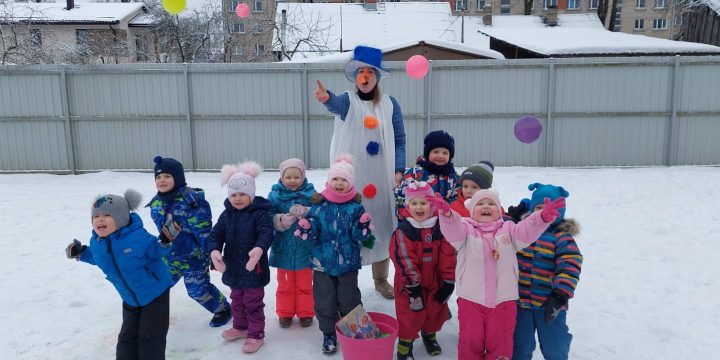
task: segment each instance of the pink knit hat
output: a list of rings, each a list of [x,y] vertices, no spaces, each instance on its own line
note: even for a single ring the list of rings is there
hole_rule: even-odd
[[[255,178],[262,172],[262,168],[258,163],[251,161],[247,161],[240,164],[228,165],[224,165],[221,170],[222,186],[227,184],[228,196],[229,197],[236,193],[243,193],[249,196],[253,201],[255,196]]]
[[[305,177],[305,172],[306,168],[305,164],[302,160],[295,158],[290,158],[280,163],[279,167],[280,173],[280,177],[282,178],[286,169],[295,168],[299,169],[304,180]]]
[[[406,207],[412,198],[419,197],[434,196],[434,191],[430,185],[426,182],[422,181],[411,181],[403,190],[405,202]]]
[[[481,199],[487,198],[493,200],[497,206],[499,214],[502,214],[502,206],[500,201],[498,192],[492,189],[481,189],[474,194],[471,199],[466,200],[464,204],[472,216],[474,208]]]
[[[338,177],[347,180],[354,187],[354,172],[353,159],[352,155],[348,154],[339,154],[333,161],[328,172],[328,183],[334,178]]]

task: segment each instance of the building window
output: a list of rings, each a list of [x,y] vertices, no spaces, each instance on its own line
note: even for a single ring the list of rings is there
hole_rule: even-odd
[[[228,11],[230,12],[234,12],[236,11],[236,7],[241,3],[245,1],[239,0],[232,0],[231,2],[230,0]]]
[[[643,30],[644,28],[644,19],[635,19],[634,24],[634,29],[637,30]]]
[[[645,8],[645,0],[636,0],[636,8]]]
[[[32,45],[37,46],[41,46],[42,44],[42,37],[41,30],[39,29],[31,29],[30,28],[29,33],[30,38],[29,39]]]
[[[510,0],[501,0],[500,9],[500,13],[503,14],[510,14]]]
[[[571,10],[575,10],[579,9],[580,5],[580,0],[568,0],[568,9]]]
[[[454,10],[457,11],[462,11],[467,10],[467,5],[466,0],[455,0],[455,5]]]
[[[653,29],[660,30],[668,29],[667,28],[667,23],[666,19],[662,18],[660,19],[654,19],[653,22]]]
[[[589,0],[589,9],[597,9],[598,7],[599,0]]]
[[[545,9],[546,9],[551,6],[553,6],[557,7],[557,0],[543,0],[543,5]]]
[[[263,10],[262,0],[254,0],[253,2],[253,6],[252,11],[255,12],[262,12]]]
[[[87,44],[88,40],[88,30],[86,29],[76,29],[76,44],[79,45],[83,46]]]
[[[245,29],[244,24],[243,22],[232,23],[232,30],[231,28],[232,33],[238,34],[242,34],[245,33]]]
[[[477,0],[477,11],[483,11],[484,7],[485,7],[486,1],[484,0]]]
[[[233,47],[233,55],[243,55],[243,45],[236,45],[234,46]]]
[[[256,44],[256,54],[258,57],[262,55],[265,51],[265,48],[263,44]]]
[[[668,1],[666,0],[655,0],[655,8],[667,8],[668,6]]]

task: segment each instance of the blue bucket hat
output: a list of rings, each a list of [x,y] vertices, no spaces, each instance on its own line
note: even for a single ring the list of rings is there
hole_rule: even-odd
[[[379,81],[381,77],[390,75],[381,65],[383,55],[381,50],[379,49],[360,45],[355,47],[353,55],[353,59],[346,63],[344,70],[346,78],[351,82],[354,83],[356,74],[359,68],[364,67],[370,67],[374,68]]]

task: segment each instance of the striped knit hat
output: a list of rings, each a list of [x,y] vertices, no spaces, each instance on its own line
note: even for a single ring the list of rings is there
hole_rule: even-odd
[[[481,161],[472,165],[463,171],[460,177],[460,185],[465,180],[471,180],[475,182],[481,189],[488,189],[492,187],[493,176],[494,166],[491,162],[487,161]]]

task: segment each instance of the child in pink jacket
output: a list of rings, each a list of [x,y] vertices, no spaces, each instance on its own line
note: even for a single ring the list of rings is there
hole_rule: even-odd
[[[559,215],[558,209],[564,208],[564,197],[551,202],[548,198],[544,199],[545,207],[541,212],[536,212],[518,224],[501,219],[502,209],[498,193],[491,189],[478,190],[465,204],[472,218],[462,218],[457,212],[450,210],[450,205],[440,198],[428,199],[436,205],[439,213],[441,232],[457,251],[456,284],[458,299],[459,336],[458,359],[512,359],[513,337],[517,311],[515,302],[518,298],[518,268],[516,252],[534,242]]]

